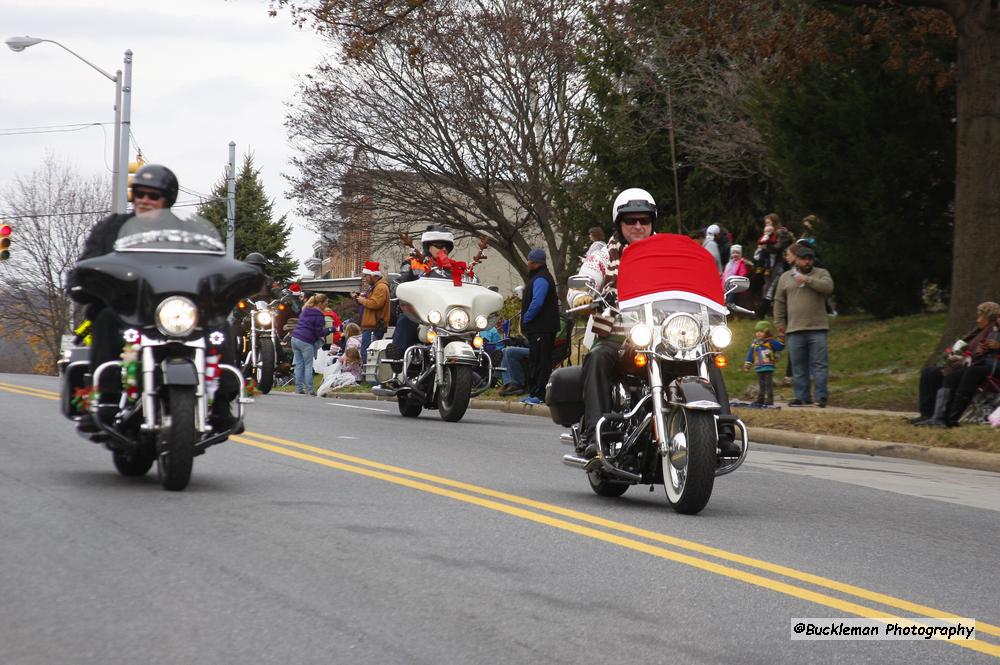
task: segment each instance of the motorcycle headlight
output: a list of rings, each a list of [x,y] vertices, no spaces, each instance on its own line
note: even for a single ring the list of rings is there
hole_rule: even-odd
[[[181,337],[189,335],[194,329],[197,323],[197,306],[188,298],[180,296],[172,296],[163,300],[156,309],[155,318],[158,330],[165,335]]]
[[[475,322],[477,329],[482,330],[486,329],[488,326],[488,318],[482,315],[478,315],[475,320]]]
[[[688,351],[696,347],[702,337],[701,328],[696,318],[686,313],[677,313],[670,316],[663,324],[662,334],[665,342],[676,349],[682,351]]]
[[[733,335],[730,329],[725,325],[719,325],[711,327],[709,336],[712,344],[717,348],[722,349],[728,347],[732,340]]]
[[[484,344],[484,338],[476,334],[472,341],[472,346],[477,349],[481,349]]]
[[[431,310],[428,314],[427,318],[430,323],[434,325],[438,325],[441,322],[442,316],[440,312],[436,310]]]
[[[447,320],[448,327],[453,330],[458,331],[464,330],[468,327],[470,320],[469,314],[464,310],[455,308],[448,313]]]
[[[255,315],[257,324],[262,327],[268,327],[271,325],[273,318],[271,312],[268,310],[258,310]]]
[[[653,337],[653,331],[652,327],[644,323],[638,323],[632,327],[629,333],[629,338],[632,344],[638,348],[646,348],[652,343]]]

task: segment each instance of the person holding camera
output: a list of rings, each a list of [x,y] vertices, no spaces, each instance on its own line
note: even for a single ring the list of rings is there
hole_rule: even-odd
[[[368,347],[374,341],[381,340],[386,332],[388,327],[391,306],[390,289],[387,279],[382,276],[379,263],[374,261],[366,261],[362,273],[362,283],[365,293],[355,292],[351,294],[353,299],[363,308],[361,323],[362,334],[360,352],[362,363],[365,361]]]

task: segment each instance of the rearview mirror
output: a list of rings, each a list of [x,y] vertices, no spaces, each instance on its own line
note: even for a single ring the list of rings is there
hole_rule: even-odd
[[[584,290],[593,287],[595,283],[591,277],[583,275],[573,275],[568,278],[567,284],[569,288],[580,290]]]
[[[740,293],[749,289],[750,281],[748,277],[742,276],[736,276],[734,275],[727,278],[725,282],[725,295],[729,295],[733,293]]]

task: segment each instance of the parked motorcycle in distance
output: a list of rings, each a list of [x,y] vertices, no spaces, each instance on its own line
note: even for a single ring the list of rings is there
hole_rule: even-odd
[[[628,332],[619,354],[623,377],[613,389],[612,410],[598,420],[595,434],[596,456],[588,459],[576,453],[563,455],[564,464],[585,470],[594,493],[608,497],[622,496],[630,486],[640,484],[664,484],[667,501],[679,513],[696,514],[708,504],[716,478],[736,470],[745,460],[749,444],[746,426],[734,415],[723,415],[709,376],[709,363],[715,363],[733,337],[726,323],[725,295],[745,291],[750,285],[746,277],[729,277],[719,298],[706,298],[698,286],[688,287],[691,271],[672,276],[672,285],[629,298],[621,286],[639,270],[648,270],[649,264],[630,265],[631,245],[623,254],[619,272],[620,308],[604,299],[588,276],[574,276],[569,279],[569,287],[591,293],[595,303],[574,310],[596,309],[608,317],[619,315]],[[554,371],[545,394],[553,422],[571,428],[560,440],[579,447],[584,428],[583,367],[575,366]],[[718,447],[720,424],[733,427],[741,452],[735,457],[723,457]],[[707,272],[719,290],[718,277],[709,254],[698,248],[710,264]],[[635,245],[653,242],[669,243],[660,233]],[[656,263],[656,271],[673,264],[667,259]]]
[[[395,377],[390,381],[374,387],[373,394],[396,397],[401,416],[417,418],[424,408],[438,409],[440,417],[447,422],[457,422],[464,416],[471,398],[487,389],[491,383],[492,371],[489,356],[482,349],[484,342],[478,332],[490,327],[490,317],[501,309],[504,299],[494,290],[469,282],[456,284],[453,280],[434,276],[427,276],[415,281],[399,284],[396,290],[402,313],[419,324],[419,343],[406,350]],[[486,380],[476,383],[475,370],[483,364],[488,367]]]
[[[90,347],[76,346],[67,349],[59,363],[63,415],[76,422],[92,414],[99,429],[87,437],[111,450],[115,467],[124,476],[142,476],[156,463],[162,486],[168,490],[184,490],[190,479],[194,457],[242,429],[243,405],[248,402],[242,374],[235,366],[213,363],[214,351],[229,343],[226,317],[241,298],[260,289],[265,278],[255,267],[225,257],[224,246],[210,223],[200,218],[182,220],[169,210],[160,210],[132,218],[123,226],[113,253],[78,262],[74,289],[102,299],[125,324],[123,359],[104,362],[89,376]],[[210,375],[217,371],[233,374],[240,386],[234,423],[228,430],[214,431],[208,417],[210,400],[217,384]],[[122,392],[119,404],[105,406],[115,413],[108,420],[99,417],[98,400],[91,392],[88,407],[84,411],[83,398],[105,372],[122,372]]]
[[[242,344],[240,348],[240,364],[244,377],[255,379],[257,389],[264,394],[268,394],[274,385],[279,339],[275,329],[278,312],[279,301],[275,300],[270,303],[262,300],[253,301],[249,299],[242,299],[237,306],[237,310],[243,314],[242,325]]]

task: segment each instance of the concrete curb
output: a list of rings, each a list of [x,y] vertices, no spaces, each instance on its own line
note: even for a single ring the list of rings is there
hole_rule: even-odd
[[[808,449],[821,451],[901,458],[988,472],[1000,473],[1000,454],[895,442],[875,441],[837,436],[755,427],[751,430],[753,442],[787,447]],[[483,409],[525,415],[551,417],[547,405],[530,405],[515,401],[473,399],[470,408]],[[391,398],[384,398],[362,393],[343,393],[328,396],[332,398],[383,401],[396,401]]]

